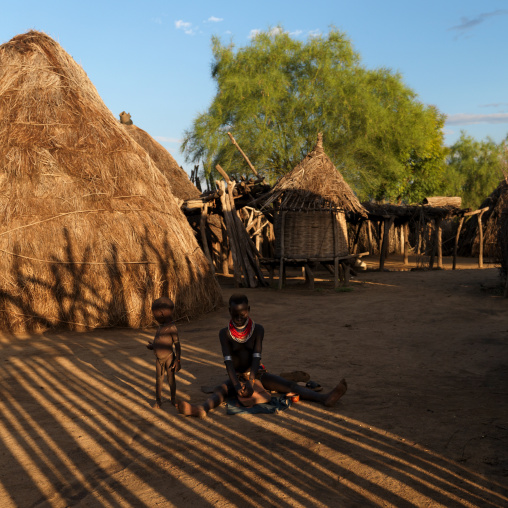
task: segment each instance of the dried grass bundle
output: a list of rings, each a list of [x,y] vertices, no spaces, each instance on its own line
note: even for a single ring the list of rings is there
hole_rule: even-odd
[[[49,327],[62,326],[77,329],[119,325],[137,327],[148,325],[152,322],[150,307],[152,299],[166,294],[175,300],[178,317],[188,317],[213,309],[221,303],[220,290],[186,220],[172,195],[168,182],[144,150],[128,136],[104,104],[82,68],[53,40],[42,32],[29,31],[0,46],[0,256],[2,267],[0,282],[0,328],[11,331],[39,331]]]
[[[173,195],[182,200],[186,200],[199,197],[201,193],[199,191],[190,180],[188,176],[168,151],[145,131],[133,124],[130,125],[122,124],[122,126],[127,132],[140,146],[146,150],[157,167],[167,178],[170,184]]]
[[[271,191],[264,205],[265,207],[281,198],[280,209],[287,210],[308,210],[332,208],[367,217],[366,212],[349,186],[323,150],[322,137],[320,132],[315,148],[295,168],[280,179]]]

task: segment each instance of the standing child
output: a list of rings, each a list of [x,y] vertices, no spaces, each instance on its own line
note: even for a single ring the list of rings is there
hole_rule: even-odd
[[[181,350],[178,332],[176,326],[173,322],[174,304],[172,300],[163,296],[154,301],[152,305],[152,309],[153,315],[159,326],[154,338],[153,342],[149,342],[146,347],[154,352],[155,357],[156,375],[156,401],[153,407],[159,409],[162,404],[162,389],[164,378],[166,372],[171,395],[171,403],[175,406],[176,396],[176,386],[175,373],[181,369],[180,356],[181,358]]]

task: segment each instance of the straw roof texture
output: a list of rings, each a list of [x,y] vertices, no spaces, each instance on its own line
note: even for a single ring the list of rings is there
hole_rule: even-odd
[[[152,300],[160,296],[168,296],[175,300],[177,318],[190,317],[212,309],[221,304],[220,290],[185,218],[171,193],[169,183],[143,149],[129,137],[104,104],[82,68],[53,40],[41,32],[29,31],[0,46],[0,260],[2,268],[0,278],[0,328],[11,331],[37,331],[56,326],[77,329],[110,326],[142,327],[152,323],[150,308]]]
[[[324,151],[322,141],[322,134],[320,133],[315,147],[294,169],[282,177],[273,188],[265,202],[264,207],[280,199],[280,209],[291,210],[315,210],[331,208],[342,210],[347,213],[352,213],[366,216],[366,212],[349,186]]]
[[[174,196],[184,201],[190,199],[199,197],[201,193],[199,191],[190,180],[186,172],[180,167],[176,161],[168,151],[145,131],[133,124],[129,125],[123,123],[122,126],[126,131],[150,156],[160,171],[165,175],[169,182]]]
[[[507,209],[508,205],[508,181],[502,180],[498,186],[482,203],[479,208],[484,208],[489,207],[489,210],[484,213],[482,217],[482,221],[484,237],[484,256],[493,258],[496,260],[500,260],[500,255],[499,230],[501,226],[501,219],[503,211]],[[473,215],[467,222],[461,235],[462,238],[460,243],[459,254],[469,256],[477,256],[479,252],[478,221],[479,215]]]

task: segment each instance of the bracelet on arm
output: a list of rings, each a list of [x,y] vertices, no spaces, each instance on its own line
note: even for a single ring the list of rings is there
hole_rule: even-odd
[[[228,361],[232,361],[232,356],[226,355],[228,356],[224,356],[224,362]]]
[[[253,353],[253,358],[261,358],[261,354],[259,353]]]

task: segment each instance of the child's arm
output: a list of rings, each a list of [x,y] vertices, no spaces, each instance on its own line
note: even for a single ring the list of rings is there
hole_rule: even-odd
[[[181,370],[181,347],[177,329],[175,326],[174,333],[172,333],[175,358],[175,359],[172,366],[172,371],[177,372]]]
[[[150,350],[153,350],[153,342],[149,342],[146,344],[146,348]]]

